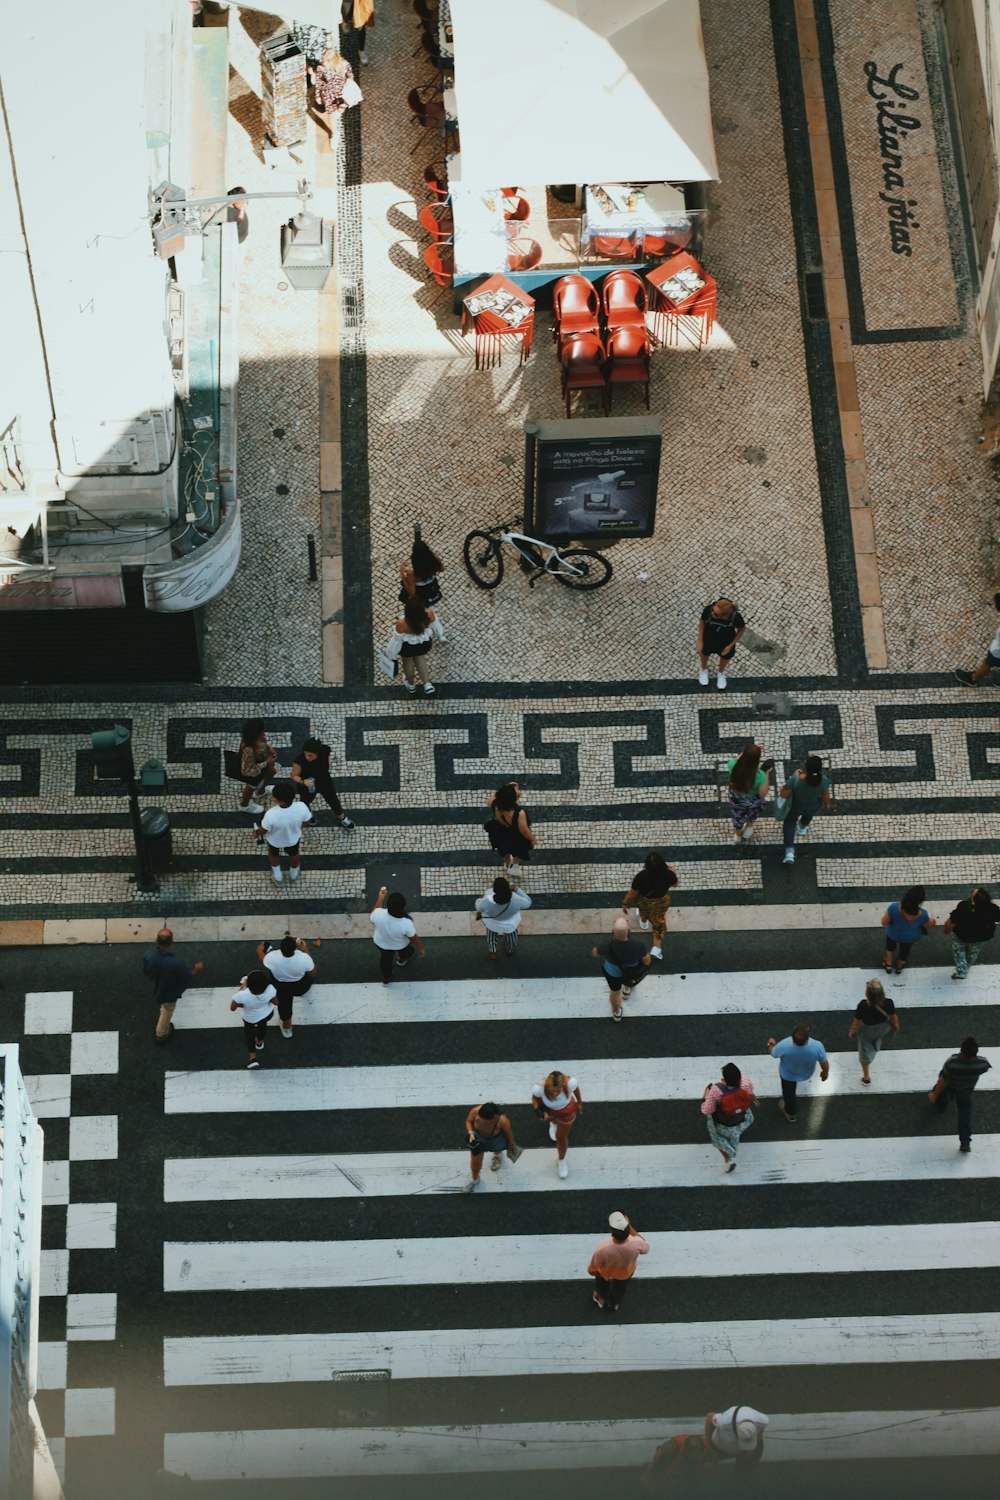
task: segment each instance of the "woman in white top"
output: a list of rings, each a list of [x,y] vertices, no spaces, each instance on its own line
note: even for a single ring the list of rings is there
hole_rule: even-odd
[[[443,640],[443,630],[433,611],[425,606],[418,597],[410,597],[404,605],[402,618],[398,619],[387,649],[390,658],[401,660],[406,689],[412,696],[421,686],[424,695],[433,695],[436,690],[430,676],[427,658],[434,640]]]
[[[505,877],[499,877],[493,882],[492,891],[487,891],[475,904],[476,911],[480,914],[486,933],[486,940],[489,960],[497,961],[498,935],[503,934],[506,952],[509,957],[516,951],[522,910],[529,908],[532,904],[530,897],[524,892],[515,888]]]
[[[255,970],[242,978],[239,989],[231,999],[230,1011],[241,1011],[249,1053],[248,1069],[257,1069],[260,1065],[258,1055],[264,1048],[264,1036],[268,1021],[273,1015],[273,1004],[277,991],[268,974],[260,970]]]
[[[550,1138],[556,1143],[558,1162],[557,1168],[559,1177],[565,1179],[568,1175],[568,1166],[565,1159],[568,1147],[569,1132],[577,1115],[583,1112],[582,1096],[578,1082],[574,1077],[568,1077],[559,1070],[553,1070],[543,1081],[533,1086],[531,1103],[540,1120],[548,1120]]]

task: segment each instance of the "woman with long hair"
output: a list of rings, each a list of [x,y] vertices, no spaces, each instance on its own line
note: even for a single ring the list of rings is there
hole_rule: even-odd
[[[507,957],[513,956],[518,946],[518,931],[521,920],[521,912],[532,905],[530,896],[525,892],[514,888],[503,875],[493,880],[492,889],[475,901],[475,909],[485,929],[488,959],[497,960],[498,936],[503,935]]]
[[[436,690],[429,673],[428,655],[435,639],[442,639],[443,631],[434,613],[419,598],[411,596],[404,603],[402,617],[398,619],[388,649],[388,654],[401,660],[406,689],[412,695],[421,689],[426,696],[434,695]]]
[[[399,601],[403,604],[409,596],[416,596],[428,609],[439,603],[442,597],[438,574],[444,570],[444,562],[419,536],[414,541],[409,557],[399,563],[400,588]]]
[[[734,1062],[722,1066],[721,1081],[706,1086],[700,1111],[705,1117],[710,1140],[723,1157],[724,1169],[728,1174],[734,1171],[741,1136],[754,1121],[753,1106],[758,1103],[753,1083]]]
[[[640,929],[652,931],[652,945],[650,955],[653,959],[662,960],[662,947],[667,927],[667,912],[671,903],[670,891],[679,885],[679,878],[675,869],[667,864],[659,851],[650,851],[645,859],[643,868],[633,877],[630,888],[623,898],[622,908],[627,917],[631,905],[636,908]]]
[[[523,1149],[515,1143],[513,1128],[508,1116],[501,1107],[490,1101],[470,1109],[466,1121],[466,1136],[470,1153],[470,1178],[460,1191],[471,1194],[480,1184],[480,1172],[486,1151],[491,1153],[491,1170],[498,1171],[501,1165],[501,1154],[506,1151],[510,1164],[516,1163]]]
[[[582,1096],[578,1082],[574,1077],[569,1077],[559,1070],[552,1070],[543,1081],[533,1086],[531,1102],[538,1119],[549,1122],[549,1136],[556,1143],[558,1176],[564,1180],[568,1175],[568,1165],[565,1159],[568,1148],[569,1133],[576,1118],[583,1110]]]
[[[333,44],[324,51],[321,62],[309,71],[313,90],[315,112],[329,133],[331,149],[337,149],[340,137],[340,116],[348,107],[348,102],[344,97],[345,84],[354,79],[353,70],[349,62],[341,54],[338,47]]]
[[[881,982],[874,979],[867,983],[864,998],[858,1004],[849,1032],[849,1038],[857,1039],[862,1083],[867,1086],[871,1083],[870,1066],[881,1047],[884,1039],[894,1032],[899,1032],[899,1018],[892,1000],[886,996]]]
[[[292,762],[290,777],[301,800],[310,805],[317,794],[322,795],[333,812],[337,825],[347,831],[356,827],[353,821],[345,812],[332,778],[331,767],[332,748],[315,737],[308,737]]]
[[[264,813],[264,807],[252,799],[254,793],[262,789],[266,782],[274,776],[276,761],[276,752],[267,741],[265,723],[261,718],[246,720],[242,728],[240,750],[240,771],[245,780],[240,800],[243,810],[255,814]]]
[[[761,763],[762,745],[751,742],[739,756],[731,758],[728,763],[729,777],[727,792],[728,805],[736,843],[749,841],[753,834],[755,825],[765,805],[770,788],[770,777],[774,767],[774,760]]]
[[[914,886],[905,892],[899,901],[891,903],[881,919],[881,924],[886,930],[883,969],[888,973],[895,971],[897,977],[903,973],[912,947],[936,922],[922,906],[927,894],[923,886]]]
[[[493,817],[484,824],[492,849],[502,854],[504,875],[508,874],[512,862],[519,867],[530,860],[533,849],[537,846],[537,838],[531,827],[527,811],[520,803],[520,786],[514,781],[505,784],[487,797],[487,805],[491,810]]]

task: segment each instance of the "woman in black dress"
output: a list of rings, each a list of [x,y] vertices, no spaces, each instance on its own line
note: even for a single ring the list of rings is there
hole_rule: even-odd
[[[331,775],[330,766],[331,748],[315,737],[309,737],[293,761],[290,777],[301,800],[309,805],[317,794],[322,794],[333,812],[338,826],[348,830],[353,829],[355,824],[345,813]]]
[[[537,839],[530,826],[527,811],[520,804],[520,788],[516,782],[509,782],[487,797],[487,806],[492,810],[493,818],[484,825],[492,848],[502,854],[504,873],[508,871],[512,861],[519,866],[530,861],[532,850],[537,846]]]

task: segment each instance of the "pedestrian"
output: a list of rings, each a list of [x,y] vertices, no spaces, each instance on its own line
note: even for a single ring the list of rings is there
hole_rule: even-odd
[[[972,889],[970,897],[960,902],[950,914],[944,925],[944,932],[952,935],[952,946],[955,969],[951,976],[952,980],[963,980],[967,978],[969,968],[977,962],[981,944],[992,939],[1000,917],[1000,908],[994,904],[989,891],[982,887]]]
[[[732,1406],[721,1413],[708,1412],[705,1419],[704,1430],[708,1459],[720,1463],[732,1457],[739,1464],[748,1465],[758,1463],[762,1457],[764,1445],[764,1433],[769,1424],[769,1417],[747,1405]]]
[[[306,803],[297,800],[294,784],[289,781],[278,781],[272,789],[272,805],[262,818],[260,823],[254,825],[254,836],[257,841],[266,840],[271,873],[275,883],[281,884],[284,878],[280,863],[280,853],[283,849],[289,856],[289,876],[293,883],[299,878],[301,861],[300,846],[302,829],[313,821]]]
[[[985,657],[972,672],[955,670],[954,675],[959,682],[967,686],[975,685],[983,679],[993,669],[1000,668],[1000,628],[998,628],[995,635],[987,649]],[[995,593],[994,598],[994,608],[1000,612],[1000,593]]]
[[[418,535],[414,541],[409,557],[399,563],[400,590],[399,602],[405,604],[408,597],[417,597],[427,609],[437,605],[442,596],[438,574],[444,570],[444,564],[438,555]]]
[[[507,956],[512,956],[518,946],[518,931],[521,920],[521,912],[532,905],[531,898],[527,893],[516,888],[516,881],[512,884],[506,877],[500,876],[494,880],[492,888],[475,901],[475,909],[483,923],[486,935],[487,955],[493,962],[497,960],[498,935],[503,934]]]
[[[912,947],[936,922],[921,905],[927,896],[923,886],[914,886],[905,892],[898,902],[891,903],[881,918],[881,924],[886,930],[883,968],[886,973],[892,973],[894,967],[897,977],[903,973]]]
[[[724,691],[727,687],[727,672],[734,655],[737,643],[745,633],[746,623],[734,602],[726,597],[705,606],[701,614],[698,631],[696,648],[700,662],[698,681],[703,688],[709,685],[709,658],[716,655],[719,660],[717,679],[717,688]]]
[[[155,947],[148,948],[142,959],[142,973],[154,983],[154,1000],[160,1006],[154,1034],[156,1043],[162,1044],[170,1040],[175,1030],[172,1018],[178,1000],[205,966],[200,960],[190,967],[173,950],[173,932],[164,926],[157,934]]]
[[[821,757],[809,754],[801,768],[797,769],[777,794],[775,813],[782,821],[784,852],[783,864],[793,864],[795,859],[794,845],[797,833],[800,840],[808,839],[810,825],[815,815],[821,810],[828,811],[830,802],[830,778],[824,771]]]
[[[721,1069],[721,1081],[706,1085],[700,1111],[705,1117],[710,1140],[723,1157],[724,1169],[729,1174],[736,1169],[739,1144],[743,1134],[754,1122],[753,1106],[758,1104],[753,1083],[734,1062],[729,1062]]]
[[[380,975],[383,984],[388,984],[394,969],[404,967],[411,959],[415,951],[423,958],[425,949],[413,922],[407,914],[405,896],[398,891],[387,896],[387,888],[382,886],[370,914],[370,921],[373,927],[373,940],[379,951]]]
[[[623,911],[628,917],[630,907],[635,907],[640,928],[652,931],[652,946],[649,951],[651,959],[662,960],[662,947],[667,928],[667,912],[671,904],[670,891],[680,885],[679,877],[674,867],[667,865],[662,855],[656,851],[650,851],[646,856],[643,867],[633,878],[629,889],[623,899]]]
[[[470,1152],[470,1180],[460,1189],[464,1193],[472,1193],[480,1184],[480,1173],[485,1152],[491,1152],[491,1170],[498,1171],[501,1165],[501,1153],[506,1151],[511,1164],[516,1163],[524,1148],[517,1145],[508,1115],[495,1103],[487,1102],[470,1109],[466,1121],[466,1135]]]
[[[777,1107],[790,1125],[797,1121],[796,1105],[797,1085],[810,1079],[819,1063],[821,1081],[825,1082],[829,1075],[829,1063],[823,1043],[811,1038],[811,1026],[804,1022],[798,1024],[789,1036],[779,1041],[769,1037],[767,1045],[768,1052],[779,1061],[779,1075],[783,1096]]]
[[[583,1113],[583,1103],[579,1085],[575,1077],[569,1077],[559,1070],[552,1070],[543,1081],[533,1086],[531,1102],[537,1117],[549,1123],[549,1137],[556,1143],[558,1176],[564,1180],[568,1175],[568,1165],[565,1159],[568,1148],[569,1133],[577,1116]]]
[[[353,103],[359,102],[360,90],[355,81],[352,67],[336,45],[330,45],[324,52],[319,64],[307,70],[313,87],[313,106],[315,114],[328,131],[331,150],[336,150],[340,143],[340,119],[345,110]]]
[[[404,602],[402,617],[398,619],[386,649],[389,658],[401,660],[406,690],[412,695],[422,688],[424,695],[435,695],[436,688],[430,679],[428,657],[435,639],[443,639],[443,630],[433,611],[425,606],[418,598],[410,597]]]
[[[268,1022],[274,1014],[273,1004],[277,991],[268,974],[260,970],[254,970],[242,978],[238,990],[231,1000],[230,1009],[234,1012],[240,1009],[249,1053],[248,1069],[257,1069],[260,1065],[259,1053],[264,1050],[264,1038]]]
[[[623,1017],[622,1002],[644,978],[644,969],[650,966],[651,958],[642,941],[632,936],[628,916],[619,916],[614,919],[610,937],[592,948],[592,956],[602,958],[602,969],[608,985],[612,1019],[619,1023]]]
[[[649,1462],[639,1470],[640,1484],[644,1490],[652,1489],[657,1491],[668,1485],[672,1486],[675,1481],[683,1488],[688,1484],[696,1485],[702,1480],[706,1459],[707,1443],[701,1434],[677,1434],[658,1446]]]
[[[727,800],[736,844],[749,841],[753,834],[757,820],[764,808],[770,788],[770,778],[775,764],[773,760],[761,762],[762,746],[751,741],[739,756],[730,758],[728,765],[729,774]]]
[[[330,769],[331,747],[315,737],[305,739],[302,747],[293,760],[290,775],[300,799],[309,807],[317,794],[322,795],[333,812],[337,826],[345,830],[352,830],[356,825],[345,812],[333,781]]]
[[[240,757],[240,771],[245,783],[241,795],[241,809],[254,814],[264,813],[264,807],[252,799],[255,792],[259,792],[274,775],[276,763],[276,752],[267,740],[264,720],[258,718],[245,721],[241,732]]]
[[[293,1037],[292,1016],[294,999],[307,993],[312,986],[316,975],[316,966],[308,953],[306,940],[287,934],[277,946],[260,942],[257,947],[258,958],[270,975],[277,992],[277,1006],[282,1036],[288,1040]]]
[[[593,1301],[602,1311],[619,1312],[630,1279],[634,1275],[638,1257],[649,1253],[650,1247],[646,1239],[635,1229],[625,1212],[615,1211],[609,1216],[610,1236],[595,1247],[588,1266],[588,1274],[594,1277]]]
[[[374,0],[343,0],[341,9],[342,29],[356,34],[359,48],[359,60],[362,65],[367,65],[369,60],[366,48],[366,28],[374,26]]]
[[[531,827],[528,811],[521,803],[521,788],[515,780],[503,785],[487,797],[486,802],[493,815],[483,825],[492,848],[502,854],[504,875],[508,873],[512,863],[519,867],[530,861],[533,849],[537,846],[537,838]]]
[[[867,983],[864,997],[858,1004],[848,1034],[850,1039],[857,1039],[862,1085],[871,1085],[870,1066],[881,1047],[883,1041],[891,1032],[899,1033],[899,1018],[893,1001],[886,996],[881,982],[873,979]]]
[[[957,1107],[960,1148],[961,1153],[971,1152],[971,1128],[972,1094],[980,1076],[991,1069],[990,1063],[979,1055],[978,1042],[971,1036],[962,1041],[959,1052],[949,1057],[942,1067],[937,1081],[928,1098],[942,1114],[953,1096]]]
[[[241,256],[246,241],[249,235],[249,220],[246,209],[246,197],[234,198],[236,194],[244,195],[247,190],[240,185],[229,189],[226,195],[232,200],[228,206],[226,214],[226,221],[235,223]]]

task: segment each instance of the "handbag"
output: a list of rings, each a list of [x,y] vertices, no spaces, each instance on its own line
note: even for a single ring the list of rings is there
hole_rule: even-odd
[[[344,103],[348,107],[356,106],[362,102],[364,97],[361,88],[353,78],[349,78],[344,83],[341,93],[341,97]]]
[[[245,784],[255,785],[260,778],[245,777],[241,769],[241,752],[225,749],[223,753],[225,777]]]
[[[391,656],[387,648],[382,648],[378,654],[378,665],[385,676],[391,679],[395,678],[399,669],[399,662],[398,657]]]

